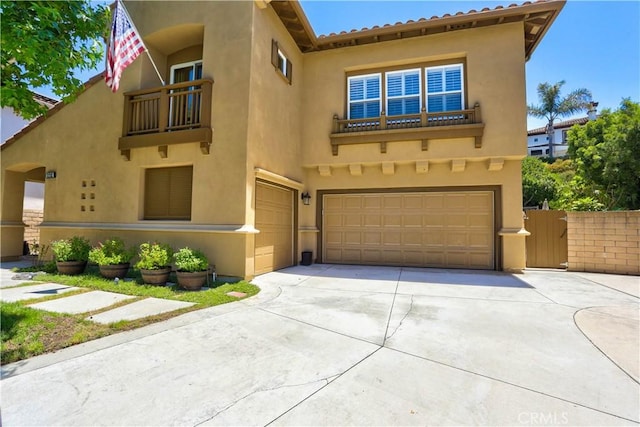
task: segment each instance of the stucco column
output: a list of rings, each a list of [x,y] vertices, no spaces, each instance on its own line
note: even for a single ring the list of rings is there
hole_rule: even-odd
[[[1,206],[0,209],[1,214],[0,219],[0,259],[5,260],[9,260],[14,259],[22,255],[23,244],[24,226],[22,219],[24,192],[24,174],[20,172],[4,171],[2,182]]]

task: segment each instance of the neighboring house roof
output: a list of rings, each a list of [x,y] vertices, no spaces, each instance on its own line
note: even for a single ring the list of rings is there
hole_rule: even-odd
[[[4,142],[12,137],[31,123],[35,119],[26,119],[19,114],[16,110],[8,106],[2,107],[2,125],[1,130],[2,138],[0,144],[4,144]],[[35,92],[29,91],[33,100],[48,110],[54,107],[59,101]]]
[[[50,109],[57,105],[60,101],[45,96],[34,92],[32,92],[34,100],[40,104]]]
[[[297,1],[274,0],[269,2],[303,53],[407,38],[515,22],[524,22],[524,35],[526,60],[528,60],[536,47],[565,4],[565,0],[541,0],[534,2],[527,1],[521,5],[512,4],[507,7],[498,6],[494,9],[484,8],[479,11],[458,12],[454,15],[446,14],[441,17],[422,18],[417,21],[402,22],[358,30],[344,31],[316,37],[301,7]]]
[[[581,118],[576,118],[556,123],[553,126],[556,130],[565,128],[569,128],[575,125],[584,125],[589,121],[589,117],[583,117]],[[536,128],[528,131],[528,136],[546,134],[546,127],[539,127],[541,128]]]
[[[46,114],[37,118],[7,140],[0,148],[0,150],[3,150],[25,134],[29,132],[38,126],[48,118],[60,111],[66,104],[63,102],[54,100],[45,96],[34,93],[34,99],[43,105],[48,105],[52,100],[53,105]],[[85,83],[82,92],[83,92],[90,87],[104,78],[104,72],[102,72],[93,77]]]

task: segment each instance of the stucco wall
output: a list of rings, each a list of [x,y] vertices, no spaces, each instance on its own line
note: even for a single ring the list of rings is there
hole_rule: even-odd
[[[305,186],[313,194],[320,189],[400,188],[407,187],[430,188],[500,186],[502,195],[500,217],[498,245],[503,267],[508,270],[521,270],[525,265],[524,235],[517,234],[522,229],[520,161],[526,154],[526,114],[523,33],[521,22],[497,27],[483,28],[355,47],[350,47],[306,54],[303,98],[302,161],[306,171]],[[415,64],[424,64],[451,59],[465,61],[466,93],[466,107],[472,107],[478,101],[485,127],[481,148],[474,148],[474,138],[430,140],[427,151],[422,150],[420,141],[389,142],[386,153],[381,153],[379,143],[341,146],[337,156],[332,155],[329,136],[331,132],[333,114],[345,117],[347,90],[346,76],[347,72],[375,70],[401,66],[411,67]],[[300,250],[316,250],[318,237],[317,200],[314,196],[310,206],[301,206],[299,211],[301,232]],[[350,174],[350,164],[362,169],[362,175]],[[452,161],[465,164],[461,170],[453,171]],[[393,173],[383,172],[383,165],[392,164]],[[419,163],[427,164],[427,171],[420,170]]]
[[[17,240],[20,213],[11,202],[24,182],[24,173],[35,168],[57,171],[57,177],[45,181],[45,216],[40,237],[43,242],[82,233],[95,243],[104,236],[119,235],[134,244],[146,239],[163,240],[176,246],[186,244],[206,250],[223,274],[246,276],[252,275],[255,167],[299,182],[312,196],[312,206],[299,206],[299,251],[316,248],[317,239],[315,192],[321,189],[395,188],[409,187],[500,186],[502,191],[499,232],[505,268],[524,266],[524,238],[516,234],[522,228],[520,174],[520,160],[526,153],[526,113],[522,22],[313,53],[302,55],[272,8],[259,9],[253,1],[203,2],[154,2],[125,2],[167,82],[170,63],[191,47],[202,45],[203,77],[213,79],[212,113],[213,141],[208,155],[202,154],[198,143],[170,145],[167,158],[161,158],[156,147],[132,148],[130,161],[123,160],[118,149],[124,103],[123,92],[161,86],[148,58],[143,54],[125,71],[118,94],[113,94],[100,80],[84,94],[2,152],[3,186],[2,222],[16,225],[16,231],[3,231],[2,242]],[[466,107],[479,103],[485,127],[482,148],[475,148],[473,138],[429,140],[429,149],[423,152],[419,141],[389,142],[386,153],[380,153],[379,144],[341,147],[338,157],[332,155],[329,138],[334,113],[344,117],[346,98],[346,72],[445,60],[454,58],[465,60]],[[144,177],[146,168],[193,165],[192,221],[143,221]],[[270,63],[271,40],[276,38],[293,64],[293,84],[286,83]],[[348,172],[350,164],[358,164],[364,172],[359,176]],[[428,170],[419,172],[415,162],[426,162]],[[320,166],[329,168],[330,173],[320,172]],[[393,173],[388,173],[388,162],[392,163]]]
[[[568,270],[573,271],[582,271],[640,275],[640,211],[624,211],[622,212],[568,212]]]
[[[526,113],[523,32],[521,22],[494,27],[482,28],[368,45],[329,50],[305,55],[305,81],[303,99],[304,122],[303,131],[303,165],[309,165],[376,161],[384,157],[402,160],[460,158],[491,156],[524,156],[526,152]],[[412,64],[435,62],[446,59],[464,59],[466,63],[465,71],[467,84],[467,106],[472,107],[477,101],[480,105],[485,129],[482,148],[476,150],[471,139],[451,139],[431,141],[427,153],[414,148],[421,146],[408,142],[389,143],[388,148],[394,152],[381,157],[378,144],[340,147],[340,156],[332,156],[329,140],[333,114],[345,117],[346,101],[346,72],[360,70],[365,74],[368,70],[404,65],[410,68]]]
[[[117,93],[113,93],[99,80],[77,99],[2,151],[2,168],[4,172],[2,187],[3,248],[22,248],[21,210],[16,209],[28,170],[40,167],[56,171],[57,177],[45,181],[45,217],[41,229],[41,243],[78,234],[86,235],[94,244],[101,238],[116,235],[133,244],[147,239],[165,241],[176,247],[187,245],[203,249],[218,266],[221,274],[245,276],[246,232],[232,232],[243,227],[246,216],[247,171],[246,164],[253,7],[254,2],[168,2],[161,4],[146,2],[127,2],[127,6],[139,30],[148,41],[154,58],[161,72],[166,73],[169,55],[189,47],[189,43],[203,45],[203,76],[214,80],[212,102],[213,143],[208,155],[202,154],[198,142],[169,146],[167,158],[161,158],[156,147],[131,149],[131,161],[125,161],[117,148],[121,131],[125,92],[142,88],[159,87],[160,83],[146,55],[142,55],[125,70]],[[193,165],[192,221],[143,221],[144,172],[147,168]]]

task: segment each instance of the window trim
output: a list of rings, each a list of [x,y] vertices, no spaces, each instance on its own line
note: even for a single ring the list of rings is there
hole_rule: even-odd
[[[427,94],[426,69],[432,67],[462,65],[462,110],[468,109],[467,103],[469,98],[467,92],[468,85],[467,66],[467,58],[464,56],[459,56],[454,58],[428,61],[398,65],[382,66],[346,71],[345,74],[346,79],[344,85],[345,91],[344,104],[344,112],[343,116],[350,120],[349,85],[349,78],[356,77],[362,77],[368,75],[377,74],[381,74],[381,110],[387,113],[386,78],[386,74],[389,73],[414,69],[420,69],[420,79],[421,91],[420,108],[426,110],[427,106]]]
[[[384,72],[385,78],[385,112],[388,117],[397,116],[389,114],[389,101],[391,100],[413,98],[418,97],[419,109],[416,113],[408,113],[404,112],[399,115],[414,114],[419,114],[422,107],[423,106],[422,73],[420,68],[409,68],[411,69],[406,69]],[[403,75],[414,72],[418,72],[418,95],[411,95],[389,96],[389,76],[400,74]],[[402,88],[404,93],[405,87],[403,78]]]
[[[183,165],[152,167],[143,168],[143,175],[144,179],[142,199],[142,221],[191,221],[193,214],[193,200],[194,166],[189,164]],[[150,196],[149,186],[150,186],[148,175],[149,171],[166,170],[185,169],[188,168],[191,170],[191,177],[190,188],[191,192],[190,196],[190,200],[188,208],[188,215],[169,215],[169,208],[166,215],[159,215],[154,212],[150,213],[148,208],[150,203],[148,196]],[[159,193],[166,193],[168,199],[170,195],[170,177],[169,180],[169,187]]]
[[[183,68],[187,68],[185,67],[190,66],[193,68],[194,72],[194,79],[191,80],[199,80],[195,78],[196,76],[196,66],[199,64],[202,68],[203,61],[201,58],[200,60],[190,61],[182,63],[176,64],[170,66],[170,84],[174,84],[175,82],[175,76],[174,72],[176,69]]]
[[[287,81],[290,86],[292,83],[292,64],[290,58],[275,39],[272,39],[271,62],[278,74]]]
[[[444,95],[456,93],[460,93],[461,97],[461,106],[463,111],[466,105],[465,92],[465,75],[464,64],[460,63],[459,64],[453,63],[455,64],[441,65],[424,68],[425,87],[424,96],[425,107],[427,113],[431,112],[429,109],[429,96],[438,95]],[[460,76],[461,86],[460,90],[450,91],[446,91],[446,77],[443,73],[443,90],[441,91],[432,93],[428,91],[428,71],[433,70],[440,69],[444,72],[447,68],[452,68],[457,66],[460,70]],[[456,110],[444,110],[441,112],[454,111],[458,111]]]
[[[383,91],[382,82],[382,73],[372,73],[370,74],[365,74],[356,76],[352,76],[347,78],[347,113],[346,115],[348,119],[351,119],[351,106],[352,102],[363,103],[367,102],[378,101],[380,106],[380,111],[382,108],[382,99],[384,95]],[[377,75],[378,79],[379,89],[380,93],[378,98],[365,98],[362,100],[351,101],[351,81],[357,79],[361,79],[365,80],[371,77],[376,77]],[[380,112],[374,117],[379,117],[381,110]]]

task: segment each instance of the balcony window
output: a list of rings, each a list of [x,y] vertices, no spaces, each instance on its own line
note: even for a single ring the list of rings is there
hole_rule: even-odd
[[[420,69],[386,73],[387,116],[414,114],[420,113],[421,96]]]
[[[437,112],[456,111],[464,109],[463,69],[462,64],[455,64],[455,65],[432,67],[426,68],[427,94],[427,112]]]
[[[381,74],[372,74],[363,76],[351,77],[348,78],[348,102],[349,106],[348,113],[348,117],[352,119],[372,118],[380,116],[381,98]]]
[[[199,122],[200,102],[200,97],[190,93],[189,94],[177,95],[171,97],[169,126],[184,126],[188,127],[195,123]],[[171,84],[187,82],[202,79],[202,61],[187,62],[189,63],[178,64],[171,67]],[[193,86],[172,89],[171,93],[186,92],[192,92],[194,88]]]
[[[171,84],[197,80],[202,78],[202,61],[193,61],[191,62],[174,65],[171,68]]]

